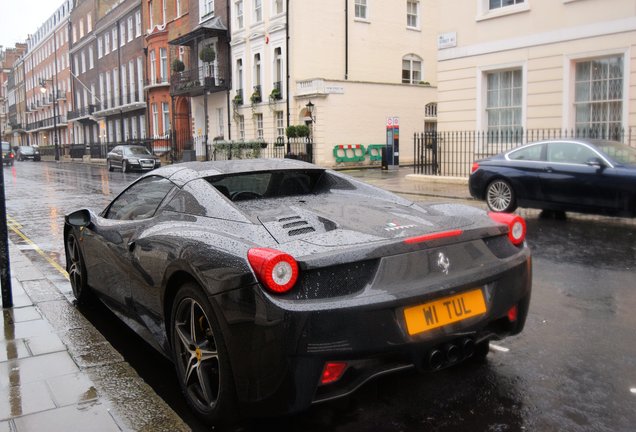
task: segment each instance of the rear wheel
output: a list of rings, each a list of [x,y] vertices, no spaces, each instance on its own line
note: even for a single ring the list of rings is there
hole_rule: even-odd
[[[515,210],[517,206],[514,191],[510,184],[506,181],[498,178],[489,184],[486,190],[486,202],[489,209],[496,212],[511,212]]]
[[[200,417],[210,424],[225,424],[235,419],[235,390],[227,350],[217,321],[209,301],[197,284],[189,283],[180,288],[173,304],[171,318],[171,335],[173,356],[181,388],[189,405]]]
[[[79,246],[79,243],[74,233],[69,233],[66,241],[67,261],[68,259],[67,268],[73,293],[78,303],[83,304],[87,303],[92,298],[92,293],[87,283],[86,269],[82,253]]]

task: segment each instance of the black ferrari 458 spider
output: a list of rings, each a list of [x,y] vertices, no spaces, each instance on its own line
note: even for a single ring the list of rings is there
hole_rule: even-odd
[[[517,215],[484,212],[469,206],[449,204],[418,204],[316,165],[290,160],[242,160],[186,163],[159,168],[143,176],[122,192],[98,215],[84,208],[67,215],[64,233],[67,268],[75,297],[80,303],[97,296],[174,363],[186,399],[199,416],[214,424],[238,415],[268,415],[300,411],[315,403],[345,396],[375,376],[414,367],[424,371],[441,369],[469,358],[485,358],[490,341],[519,333],[524,326],[531,294],[531,255],[525,243],[525,221]]]

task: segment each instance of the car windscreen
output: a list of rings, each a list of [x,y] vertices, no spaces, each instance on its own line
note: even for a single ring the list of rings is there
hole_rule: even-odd
[[[126,155],[130,155],[145,156],[150,155],[150,152],[144,147],[139,146],[135,146],[133,147],[129,147],[125,148],[125,153]]]
[[[307,170],[289,170],[254,172],[231,174],[206,178],[207,181],[224,195],[234,201],[242,201],[263,198],[282,197],[315,193],[324,173],[323,169],[311,169]]]
[[[636,148],[630,147],[619,143],[608,141],[596,143],[597,147],[606,154],[617,162],[621,164],[636,165]]]
[[[27,154],[32,154],[34,153],[34,149],[31,147],[27,146],[23,146],[19,148],[20,152],[20,153]]]

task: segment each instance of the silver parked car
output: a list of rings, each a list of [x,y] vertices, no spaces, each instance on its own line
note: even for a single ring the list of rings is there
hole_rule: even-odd
[[[160,166],[161,164],[159,157],[153,154],[145,147],[137,145],[121,145],[113,148],[107,155],[107,166],[109,171],[112,171],[116,168],[120,168],[124,173],[132,170],[151,170]]]

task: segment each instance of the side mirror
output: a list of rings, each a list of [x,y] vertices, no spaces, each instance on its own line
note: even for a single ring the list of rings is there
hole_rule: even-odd
[[[69,214],[65,218],[66,223],[74,227],[88,227],[91,223],[91,215],[90,211],[86,209],[82,209]]]
[[[604,163],[600,158],[596,157],[591,157],[586,161],[586,165],[600,169],[605,168],[605,164]]]

